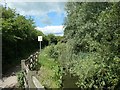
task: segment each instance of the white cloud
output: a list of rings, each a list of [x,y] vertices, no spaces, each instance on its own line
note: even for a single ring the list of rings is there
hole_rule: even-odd
[[[54,12],[58,14],[59,15],[65,14],[65,9],[64,11],[65,3],[67,2],[59,2],[61,0],[57,0],[58,2],[24,2],[26,1],[20,2],[7,2],[7,6],[13,9],[16,9],[17,13],[18,13],[25,16],[27,15],[28,16],[35,16],[35,18],[37,17],[39,19],[38,22],[40,21],[42,24],[47,25],[49,25],[43,28],[37,27],[37,29],[45,30],[42,32],[46,34],[52,33],[56,35],[63,35],[63,30],[62,26],[63,28],[62,24],[61,26],[52,26],[52,21],[50,20],[52,20],[48,14],[52,12]],[[59,19],[59,16],[58,17]]]
[[[33,15],[37,16],[35,15],[42,16],[47,15],[47,13],[54,12],[59,13],[57,14],[61,13],[65,13],[64,10],[64,8],[65,2],[8,2],[7,5],[8,7],[16,9],[17,12],[23,15]]]
[[[42,31],[43,33],[47,35],[48,34],[53,34],[57,36],[63,36],[64,30],[63,26],[61,25],[59,26],[47,26],[42,28],[40,27],[36,27],[36,30]]]

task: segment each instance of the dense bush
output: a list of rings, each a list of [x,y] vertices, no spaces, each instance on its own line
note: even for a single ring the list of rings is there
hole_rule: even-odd
[[[76,84],[79,86],[77,87],[84,88],[104,88],[106,89],[115,88],[119,82],[119,75],[118,75],[113,71],[113,67],[117,72],[117,74],[119,70],[118,63],[115,64],[114,62],[111,66],[106,65],[106,63],[101,59],[103,59],[99,54],[95,53],[80,53],[79,56],[75,56],[71,62],[69,63],[71,64],[70,67],[69,72],[75,76],[79,76],[79,80]],[[112,66],[117,66],[117,68],[116,68]]]
[[[50,46],[46,46],[48,47],[44,48],[44,51],[43,49],[39,56],[39,62],[41,65],[40,70],[38,74],[40,81],[42,84],[43,85],[48,89],[49,88],[60,88],[61,87],[62,79],[62,69],[60,65],[56,59],[55,55],[52,53],[56,52],[52,50],[54,50],[54,46],[56,45],[52,45]]]
[[[25,88],[24,83],[25,85],[24,79],[25,77],[22,71],[20,71],[17,75],[18,85],[19,83],[19,88],[23,88],[21,89]]]
[[[35,30],[35,26],[33,20],[31,18],[27,19],[26,18],[25,16],[20,15],[16,13],[16,11],[9,8],[0,7],[2,8],[2,18],[1,16],[2,24],[2,59],[3,73],[10,67],[11,67],[16,64],[20,63],[20,60],[24,58],[27,58],[28,55],[34,52],[39,49],[39,43],[37,39],[37,38],[39,35],[43,36],[42,48],[48,45],[48,40],[47,38],[42,32]]]
[[[103,3],[102,2],[96,3],[86,3],[70,2],[66,4],[67,18],[66,16],[64,35],[66,42],[66,49],[62,52],[60,56],[61,60],[64,60],[64,62],[61,62],[63,66],[67,68],[69,72],[73,74],[75,76],[79,77],[79,79],[77,83],[78,87],[85,88],[93,88],[116,89],[120,89],[120,74],[119,76],[120,70],[119,66],[120,60],[120,55],[119,50],[120,43],[118,43],[119,41],[120,34],[119,30],[120,24],[119,25],[120,15],[119,11],[120,7],[120,2],[110,3],[107,2]]]

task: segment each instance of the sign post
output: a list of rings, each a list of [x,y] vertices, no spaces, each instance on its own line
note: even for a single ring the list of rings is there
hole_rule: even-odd
[[[41,50],[41,46],[42,36],[38,36],[38,40],[40,43],[40,52]]]

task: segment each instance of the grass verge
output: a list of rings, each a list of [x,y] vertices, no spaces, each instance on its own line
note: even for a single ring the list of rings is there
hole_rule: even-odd
[[[60,88],[61,87],[62,79],[61,81],[62,76],[61,69],[59,64],[57,60],[53,58],[50,57],[48,53],[48,52],[50,48],[49,46],[47,47],[43,50],[42,51],[39,56],[39,62],[41,65],[40,69],[38,73],[39,79],[43,86],[45,86],[47,88]]]

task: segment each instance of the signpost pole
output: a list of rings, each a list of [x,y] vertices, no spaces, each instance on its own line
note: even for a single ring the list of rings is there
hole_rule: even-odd
[[[40,45],[39,44],[40,48],[40,53],[41,51],[41,46],[42,36],[38,36],[38,40]]]
[[[40,42],[40,53],[41,51],[41,40]]]

